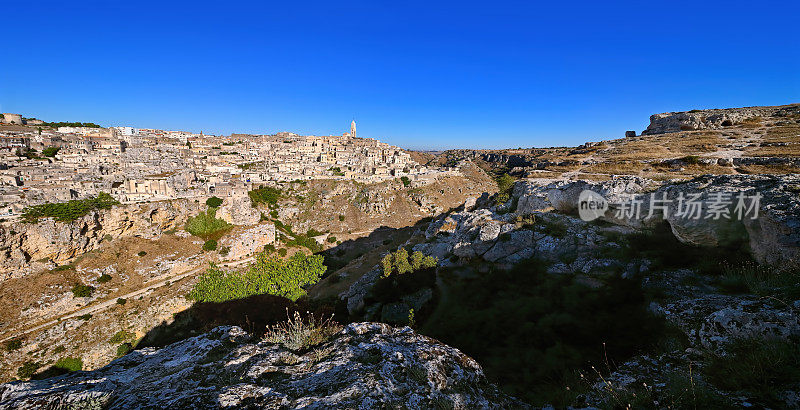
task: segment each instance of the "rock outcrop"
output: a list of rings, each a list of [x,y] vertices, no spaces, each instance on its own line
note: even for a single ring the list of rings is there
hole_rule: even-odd
[[[396,328],[376,323],[354,323],[347,326],[329,341],[305,352],[291,351],[281,346],[257,340],[238,327],[220,327],[208,333],[173,344],[159,350],[148,348],[135,351],[98,370],[72,373],[64,376],[37,381],[8,383],[0,386],[0,409],[47,408],[196,408],[223,407],[284,408],[448,408],[463,409],[486,408],[526,408],[525,404],[503,394],[487,381],[480,366],[458,350],[416,333],[409,328]]]
[[[45,266],[49,263],[61,264],[87,252],[99,248],[101,241],[123,237],[140,237],[150,239],[158,238],[166,231],[183,227],[188,216],[199,212],[206,206],[187,200],[167,201],[116,206],[106,210],[93,211],[71,222],[60,222],[50,218],[45,218],[35,223],[18,222],[0,225],[0,243],[4,244],[0,252],[0,280],[11,274],[22,275]]]
[[[650,117],[650,123],[648,127],[642,134],[656,134],[694,130],[715,129],[736,125],[749,121],[758,122],[764,117],[780,117],[790,114],[800,112],[800,105],[795,105],[764,107],[753,107],[722,109],[693,110],[686,112],[675,112],[655,114]]]

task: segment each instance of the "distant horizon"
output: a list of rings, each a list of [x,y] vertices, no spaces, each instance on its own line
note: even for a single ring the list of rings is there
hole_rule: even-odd
[[[585,142],[621,138],[626,130],[644,131],[652,114],[696,109],[780,105],[796,101],[800,93],[800,53],[794,28],[800,4],[784,2],[757,7],[741,2],[672,3],[668,6],[635,2],[535,4],[515,1],[486,5],[460,2],[377,4],[370,2],[322,3],[239,3],[225,7],[200,2],[132,3],[93,1],[64,3],[46,0],[32,3],[14,2],[4,7],[4,49],[5,64],[0,65],[0,112],[20,113],[49,121],[95,122],[104,125],[192,131],[211,134],[293,132],[304,135],[335,135],[348,130],[352,118],[359,124],[359,134],[412,150],[438,150],[458,148],[491,149],[580,145]]]

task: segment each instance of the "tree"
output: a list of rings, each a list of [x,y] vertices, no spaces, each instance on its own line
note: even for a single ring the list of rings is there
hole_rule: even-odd
[[[60,149],[61,148],[57,147],[52,146],[50,147],[45,148],[42,150],[42,154],[46,157],[53,157],[57,154]]]
[[[306,294],[303,287],[318,282],[327,269],[323,262],[325,258],[320,255],[308,255],[298,252],[288,259],[282,259],[267,252],[263,252],[256,256],[256,261],[244,271],[235,271],[225,272],[213,265],[200,279],[189,294],[189,299],[201,302],[222,302],[262,294],[271,294],[295,300]]]
[[[413,270],[408,258],[409,257],[408,253],[405,248],[401,248],[394,254],[394,264],[397,270],[398,274],[403,274],[412,272]]]
[[[206,202],[206,205],[213,208],[217,208],[223,203],[223,199],[219,198],[215,196],[211,196],[213,197],[208,198]]]
[[[403,183],[404,187],[408,187],[409,186],[411,181],[410,180],[407,176],[403,176],[400,178],[402,183]]]

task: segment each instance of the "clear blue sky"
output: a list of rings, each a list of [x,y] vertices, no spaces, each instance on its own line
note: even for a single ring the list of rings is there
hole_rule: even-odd
[[[93,121],[107,126],[124,125],[223,134],[234,132],[269,133],[286,130],[306,134],[337,134],[346,131],[352,118],[357,119],[360,135],[375,137],[408,148],[477,147],[484,148],[574,145],[587,141],[621,137],[626,129],[644,130],[650,114],[667,111],[800,102],[800,6],[798,2],[645,2],[615,3],[595,1],[443,3],[415,2],[253,2],[44,2],[11,1],[2,6],[0,62],[0,112],[16,112],[50,121]]]

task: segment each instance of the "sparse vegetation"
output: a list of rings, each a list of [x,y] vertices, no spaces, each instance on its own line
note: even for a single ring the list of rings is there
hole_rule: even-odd
[[[135,334],[132,333],[125,330],[120,330],[113,335],[108,341],[109,344],[119,344],[124,342],[129,341],[135,338]]]
[[[720,388],[730,391],[743,391],[757,399],[764,406],[777,408],[784,407],[784,402],[778,396],[786,389],[795,385],[800,378],[800,343],[796,340],[776,339],[745,339],[734,341],[727,349],[727,354],[723,355],[713,354],[709,356],[704,371],[714,385]]]
[[[328,340],[343,328],[331,319],[332,317],[324,319],[316,319],[311,313],[304,319],[299,312],[294,312],[294,315],[289,317],[287,321],[267,328],[264,339],[268,342],[282,345],[288,349],[296,351],[305,350],[318,345]]]
[[[97,197],[93,198],[78,200],[71,200],[67,202],[59,203],[49,203],[27,207],[22,211],[22,218],[24,222],[30,223],[34,223],[41,218],[52,217],[59,221],[66,222],[72,221],[83,216],[96,209],[109,209],[113,206],[120,203],[106,193],[100,193]]]
[[[305,294],[304,286],[318,282],[326,270],[322,255],[312,255],[308,256],[300,252],[287,259],[281,259],[263,252],[256,257],[256,261],[243,272],[225,272],[214,266],[201,276],[198,282],[189,294],[189,299],[201,302],[222,302],[235,299],[239,299],[254,295],[269,294],[286,297],[292,300],[296,300]]]

